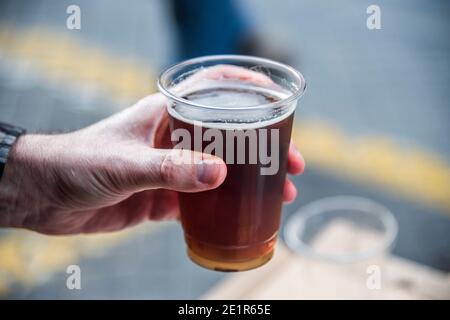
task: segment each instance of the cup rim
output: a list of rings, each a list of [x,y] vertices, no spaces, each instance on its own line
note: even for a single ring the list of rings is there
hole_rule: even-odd
[[[284,227],[284,240],[289,249],[299,254],[322,261],[345,264],[363,261],[392,248],[395,243],[398,233],[398,223],[391,211],[377,202],[366,198],[354,196],[336,196],[324,198],[311,202],[290,216]],[[320,252],[312,247],[301,239],[301,233],[304,232],[306,222],[308,219],[333,210],[356,210],[376,216],[385,228],[383,238],[380,242],[368,249],[344,254],[332,254]]]
[[[210,55],[190,59],[172,65],[163,71],[158,78],[157,85],[160,92],[167,97],[175,101],[192,107],[204,109],[237,111],[242,110],[258,110],[276,107],[283,105],[286,105],[302,97],[306,89],[306,82],[302,74],[294,68],[289,65],[278,62],[270,59],[252,56],[242,55]],[[275,102],[252,106],[240,107],[211,106],[198,103],[185,99],[174,94],[164,84],[166,79],[170,74],[179,69],[187,66],[191,64],[206,62],[220,61],[218,60],[243,61],[268,64],[283,69],[295,77],[297,83],[295,91],[287,97]]]

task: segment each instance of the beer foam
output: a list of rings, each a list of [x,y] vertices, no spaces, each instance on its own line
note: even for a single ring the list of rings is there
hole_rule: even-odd
[[[264,88],[240,82],[232,81],[209,81],[201,86],[197,85],[189,90],[183,90],[182,95],[186,99],[197,104],[214,107],[218,109],[206,108],[185,104],[178,102],[173,102],[168,105],[168,111],[171,116],[181,121],[194,125],[194,122],[201,122],[203,127],[221,129],[252,129],[269,126],[286,118],[292,114],[295,110],[296,102],[292,102],[288,105],[284,105],[264,108],[250,108],[257,106],[279,101],[288,97],[290,92],[283,90],[277,86],[270,88]],[[244,108],[249,106],[249,110]],[[232,109],[236,106],[236,110]]]

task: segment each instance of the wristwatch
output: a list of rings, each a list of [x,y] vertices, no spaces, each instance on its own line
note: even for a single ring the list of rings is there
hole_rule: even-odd
[[[0,181],[3,174],[4,170],[8,157],[10,151],[13,145],[19,136],[25,133],[26,131],[25,129],[15,126],[1,122],[0,123]]]

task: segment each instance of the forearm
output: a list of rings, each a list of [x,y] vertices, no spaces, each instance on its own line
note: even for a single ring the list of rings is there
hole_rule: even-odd
[[[39,210],[41,212],[44,199],[39,199],[43,196],[41,191],[44,186],[40,185],[39,181],[42,181],[39,172],[44,163],[45,154],[43,148],[43,136],[35,135],[23,135],[17,139],[9,153],[7,162],[0,183],[0,227],[23,227],[38,222],[29,220],[34,220],[40,217]]]

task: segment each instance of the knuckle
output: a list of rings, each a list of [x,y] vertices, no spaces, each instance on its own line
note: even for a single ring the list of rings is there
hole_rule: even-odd
[[[162,184],[165,185],[169,184],[174,174],[173,163],[173,159],[170,152],[164,155],[164,156],[160,166],[160,179]]]
[[[176,187],[184,187],[196,184],[195,183],[196,179],[194,179],[195,174],[195,170],[194,166],[190,164],[189,159],[189,155],[190,153],[184,150],[174,150],[165,154],[160,167],[161,182],[165,185],[168,185]]]

